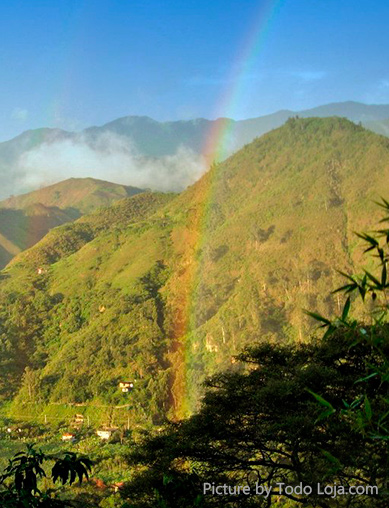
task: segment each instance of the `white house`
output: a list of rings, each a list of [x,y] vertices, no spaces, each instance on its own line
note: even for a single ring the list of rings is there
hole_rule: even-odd
[[[100,429],[102,430],[97,430],[96,433],[102,440],[108,440],[111,436],[115,429]]]
[[[119,386],[122,392],[126,393],[133,389],[134,385],[133,382],[128,381],[128,382],[123,381],[119,383]]]
[[[75,434],[71,433],[63,433],[62,436],[62,441],[71,442],[73,442],[75,439]]]

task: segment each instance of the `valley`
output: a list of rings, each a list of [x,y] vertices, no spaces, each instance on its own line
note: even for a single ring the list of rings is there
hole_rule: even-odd
[[[47,453],[66,449],[89,455],[97,463],[92,480],[108,487],[133,478],[125,453],[139,444],[145,431],[157,434],[172,423],[181,421],[200,410],[206,378],[223,371],[238,375],[245,371],[236,356],[251,346],[310,343],[316,326],[302,310],[309,309],[333,317],[344,306],[344,298],[329,293],[342,279],[333,266],[350,274],[362,260],[361,243],[353,232],[363,230],[380,216],[374,201],[388,194],[389,140],[345,119],[335,118],[290,118],[283,126],[253,141],[223,162],[213,165],[200,180],[180,194],[150,192],[88,179],[68,181],[4,202],[3,212],[43,207],[69,214],[63,223],[49,225],[35,244],[17,253],[0,273],[0,430],[4,461],[33,439]],[[75,493],[93,496],[101,507],[108,498],[118,495],[105,487],[98,495],[91,483]],[[133,385],[128,393],[119,387]],[[69,442],[63,441],[65,435],[73,436]],[[83,424],[74,426],[76,416]]]
[[[14,398],[16,405],[32,400],[22,382],[23,371],[29,367],[36,377],[36,400],[59,403],[92,401],[99,403],[119,404],[122,400],[117,392],[117,384],[121,378],[136,378],[140,386],[132,396],[154,422],[168,415],[181,417],[194,411],[198,404],[201,382],[209,375],[221,369],[233,368],[233,357],[248,345],[261,341],[308,341],[313,328],[301,309],[312,308],[325,314],[333,314],[342,305],[337,296],[321,302],[317,296],[341,280],[332,265],[348,272],[361,257],[354,231],[363,229],[376,213],[373,200],[378,199],[377,189],[384,191],[387,182],[388,160],[388,141],[346,120],[330,119],[291,119],[283,127],[258,139],[221,164],[215,166],[198,182],[180,195],[143,193],[120,201],[53,230],[33,247],[17,255],[1,274],[1,317],[7,344],[2,356],[6,375],[2,376],[1,391],[3,399]]]

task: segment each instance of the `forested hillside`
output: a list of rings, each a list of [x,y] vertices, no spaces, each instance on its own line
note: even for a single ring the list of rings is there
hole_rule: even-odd
[[[54,230],[33,248],[17,256],[1,275],[0,287],[1,309],[1,392],[3,398],[16,397],[17,403],[32,401],[71,402],[89,401],[122,404],[129,399],[118,390],[120,380],[134,379],[135,386],[130,399],[135,410],[145,418],[161,421],[166,413],[182,415],[195,409],[199,396],[199,384],[207,375],[225,368],[235,368],[234,357],[245,345],[266,340],[287,342],[309,340],[311,324],[302,312],[303,308],[315,309],[329,316],[343,305],[336,294],[320,301],[317,296],[338,285],[341,279],[331,266],[350,271],[362,253],[353,231],[361,231],[378,216],[373,200],[388,194],[389,160],[389,140],[343,119],[291,119],[282,127],[254,141],[223,163],[213,167],[202,179],[179,196],[147,193],[125,199],[112,206]]]

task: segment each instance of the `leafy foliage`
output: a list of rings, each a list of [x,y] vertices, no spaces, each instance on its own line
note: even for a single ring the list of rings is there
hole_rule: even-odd
[[[169,200],[171,196],[145,193],[122,201],[114,206],[53,231],[45,240],[25,254],[25,266],[20,259],[16,265],[22,272],[24,284],[0,293],[0,332],[3,339],[0,343],[0,363],[3,367],[0,384],[0,393],[4,399],[19,390],[18,403],[43,403],[49,400],[81,402],[95,398],[96,402],[133,406],[141,413],[146,406],[151,417],[165,414],[163,407],[166,397],[166,379],[161,367],[166,365],[164,354],[166,346],[164,339],[164,300],[159,291],[167,277],[167,268],[159,258],[135,278],[133,294],[128,294],[128,287],[113,287],[112,282],[104,282],[98,285],[98,260],[94,280],[82,292],[51,293],[47,288],[57,278],[50,273],[49,267],[61,260],[65,261],[82,247],[105,235],[108,223],[118,236],[124,230],[151,214]],[[128,378],[137,379],[137,390],[129,397],[124,396],[118,388],[119,381]],[[57,355],[58,363],[46,370],[48,357]],[[35,266],[44,266],[44,272],[34,271]],[[74,274],[74,287],[78,285],[78,274]],[[112,245],[112,256],[116,251],[117,243]],[[159,374],[161,378],[160,386],[156,383]],[[108,252],[104,237],[102,243]]]
[[[1,506],[5,508],[28,508],[37,507],[52,508],[70,506],[68,503],[62,501],[52,492],[48,491],[42,492],[39,487],[39,481],[46,477],[46,473],[43,467],[43,463],[49,460],[55,461],[51,471],[51,477],[54,483],[59,479],[61,480],[63,485],[67,484],[71,485],[75,482],[76,476],[81,484],[84,478],[88,479],[88,473],[91,469],[92,463],[87,457],[79,457],[75,454],[70,452],[65,452],[63,457],[58,457],[46,455],[41,451],[37,451],[33,445],[27,445],[27,451],[17,453],[0,477],[0,498]]]
[[[347,296],[340,316],[332,321],[316,312],[307,312],[327,330],[323,337],[308,344],[285,346],[270,343],[248,349],[238,357],[249,367],[242,373],[227,373],[216,375],[207,382],[208,388],[200,412],[186,420],[168,427],[163,434],[148,438],[131,457],[131,463],[138,466],[138,475],[128,484],[125,495],[140,507],[154,506],[157,502],[166,507],[195,505],[206,506],[271,506],[281,493],[274,485],[310,485],[313,491],[307,495],[283,492],[293,506],[344,507],[381,507],[389,494],[387,489],[389,450],[389,346],[387,262],[389,258],[389,230],[382,229],[374,233],[357,235],[368,243],[365,253],[373,254],[378,261],[377,271],[365,270],[361,276],[343,274],[349,282],[334,292],[345,292]],[[214,496],[203,493],[204,482],[212,482],[216,485],[240,485],[272,487],[270,498],[254,496]],[[346,493],[336,498],[320,494],[318,484],[331,484],[347,488],[353,485],[377,486],[378,491],[368,496],[355,496]],[[369,308],[369,323],[351,316],[353,293],[357,293],[365,304],[370,297],[373,306]],[[379,204],[389,213],[389,203],[384,200]],[[382,222],[389,222],[387,215]]]
[[[202,491],[202,484],[209,481],[217,484],[244,485],[274,486],[272,499],[276,499],[279,493],[276,484],[297,485],[301,482],[314,488],[310,497],[289,496],[295,505],[324,506],[376,506],[374,499],[346,496],[332,504],[330,498],[320,496],[315,489],[318,482],[348,486],[355,484],[379,485],[383,495],[388,473],[387,467],[388,453],[386,442],[360,432],[344,414],[335,410],[345,399],[362,400],[367,396],[376,405],[387,394],[387,386],[372,382],[368,388],[354,381],[365,376],[368,364],[377,362],[378,356],[374,348],[364,343],[355,343],[355,338],[338,331],[325,339],[309,345],[291,346],[264,345],[246,352],[239,357],[251,368],[247,374],[221,374],[209,379],[207,392],[200,412],[189,419],[172,426],[162,434],[146,441],[132,457],[132,463],[139,466],[139,476],[127,486],[127,498],[137,500],[134,506],[153,506],[152,488],[156,489],[163,498],[167,506],[190,506]],[[202,506],[271,506],[265,499],[257,497],[213,496],[202,497]],[[163,482],[165,473],[175,479],[169,489]],[[386,328],[384,352],[389,355],[389,330]],[[177,483],[183,485],[177,501]],[[368,406],[364,405],[364,410],[369,417]],[[313,398],[310,392],[320,394]]]
[[[347,284],[342,286],[334,291],[352,295],[356,293],[365,304],[370,303],[370,322],[368,326],[356,319],[349,316],[351,307],[351,296],[347,298],[341,317],[332,321],[316,313],[308,313],[314,318],[322,323],[322,327],[326,327],[326,337],[341,327],[344,333],[354,334],[358,343],[363,343],[374,349],[376,353],[374,361],[366,362],[367,371],[365,375],[355,380],[355,384],[359,384],[367,391],[357,398],[343,400],[343,405],[337,409],[341,414],[350,419],[354,428],[358,429],[361,433],[375,439],[389,441],[389,400],[384,390],[381,397],[372,399],[368,392],[370,385],[386,388],[389,380],[389,358],[385,349],[386,343],[385,331],[387,326],[389,307],[388,297],[389,283],[387,275],[387,265],[389,258],[389,228],[383,228],[370,233],[356,233],[367,244],[364,253],[370,253],[378,262],[374,272],[365,269],[362,275],[341,274],[348,280]],[[377,204],[385,210],[385,216],[380,223],[389,223],[389,202],[384,199]],[[318,399],[320,403],[326,405],[327,401]],[[323,417],[330,416],[324,412]],[[335,408],[331,408],[332,412],[336,412]],[[320,396],[313,394],[316,399]]]
[[[150,420],[162,422],[169,410],[179,416],[196,411],[202,390],[201,383],[208,375],[234,366],[234,356],[248,345],[264,341],[304,341],[312,327],[311,320],[301,314],[300,308],[315,308],[320,315],[333,315],[342,303],[339,294],[318,298],[329,287],[336,287],[340,278],[330,267],[335,264],[344,272],[351,272],[358,257],[350,230],[364,226],[362,210],[373,214],[369,200],[388,178],[389,141],[341,118],[323,119],[291,119],[286,125],[256,140],[222,164],[214,166],[200,181],[176,197],[150,193],[139,194],[52,231],[37,245],[16,257],[0,277],[0,395],[3,400],[14,399],[15,405],[35,403],[83,403],[127,405]],[[137,389],[128,397],[118,391],[118,383],[122,378],[137,379]],[[26,376],[26,366],[34,373]]]

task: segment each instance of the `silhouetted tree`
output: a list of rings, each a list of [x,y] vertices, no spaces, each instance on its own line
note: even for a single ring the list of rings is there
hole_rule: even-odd
[[[383,229],[371,234],[358,235],[369,244],[366,251],[377,255],[379,276],[367,270],[360,276],[344,274],[348,283],[335,291],[345,291],[348,296],[340,316],[333,321],[313,312],[308,312],[326,328],[325,337],[313,339],[310,343],[295,345],[263,344],[247,350],[238,357],[247,368],[242,373],[223,373],[213,377],[206,383],[207,389],[200,412],[185,421],[173,423],[158,435],[146,439],[130,457],[130,463],[138,470],[133,480],[128,483],[123,493],[129,507],[165,507],[208,506],[243,507],[250,506],[269,507],[279,500],[280,506],[339,507],[387,507],[388,493],[386,487],[389,471],[389,406],[389,336],[387,291],[389,287],[386,268],[389,257],[389,230]],[[369,297],[374,304],[367,319],[350,317],[352,296],[356,291],[365,303]],[[250,486],[250,494],[231,495],[223,491],[218,495],[212,495],[211,490],[204,491],[204,483],[217,485]],[[357,495],[347,492],[351,486],[372,487],[368,495]],[[317,485],[338,485],[337,497],[333,497],[333,492],[321,493]],[[271,487],[271,494],[266,498],[255,493]],[[389,203],[384,201],[380,204],[389,214]],[[311,487],[304,492],[298,490],[299,485]],[[296,487],[293,492],[284,490],[286,485]]]

